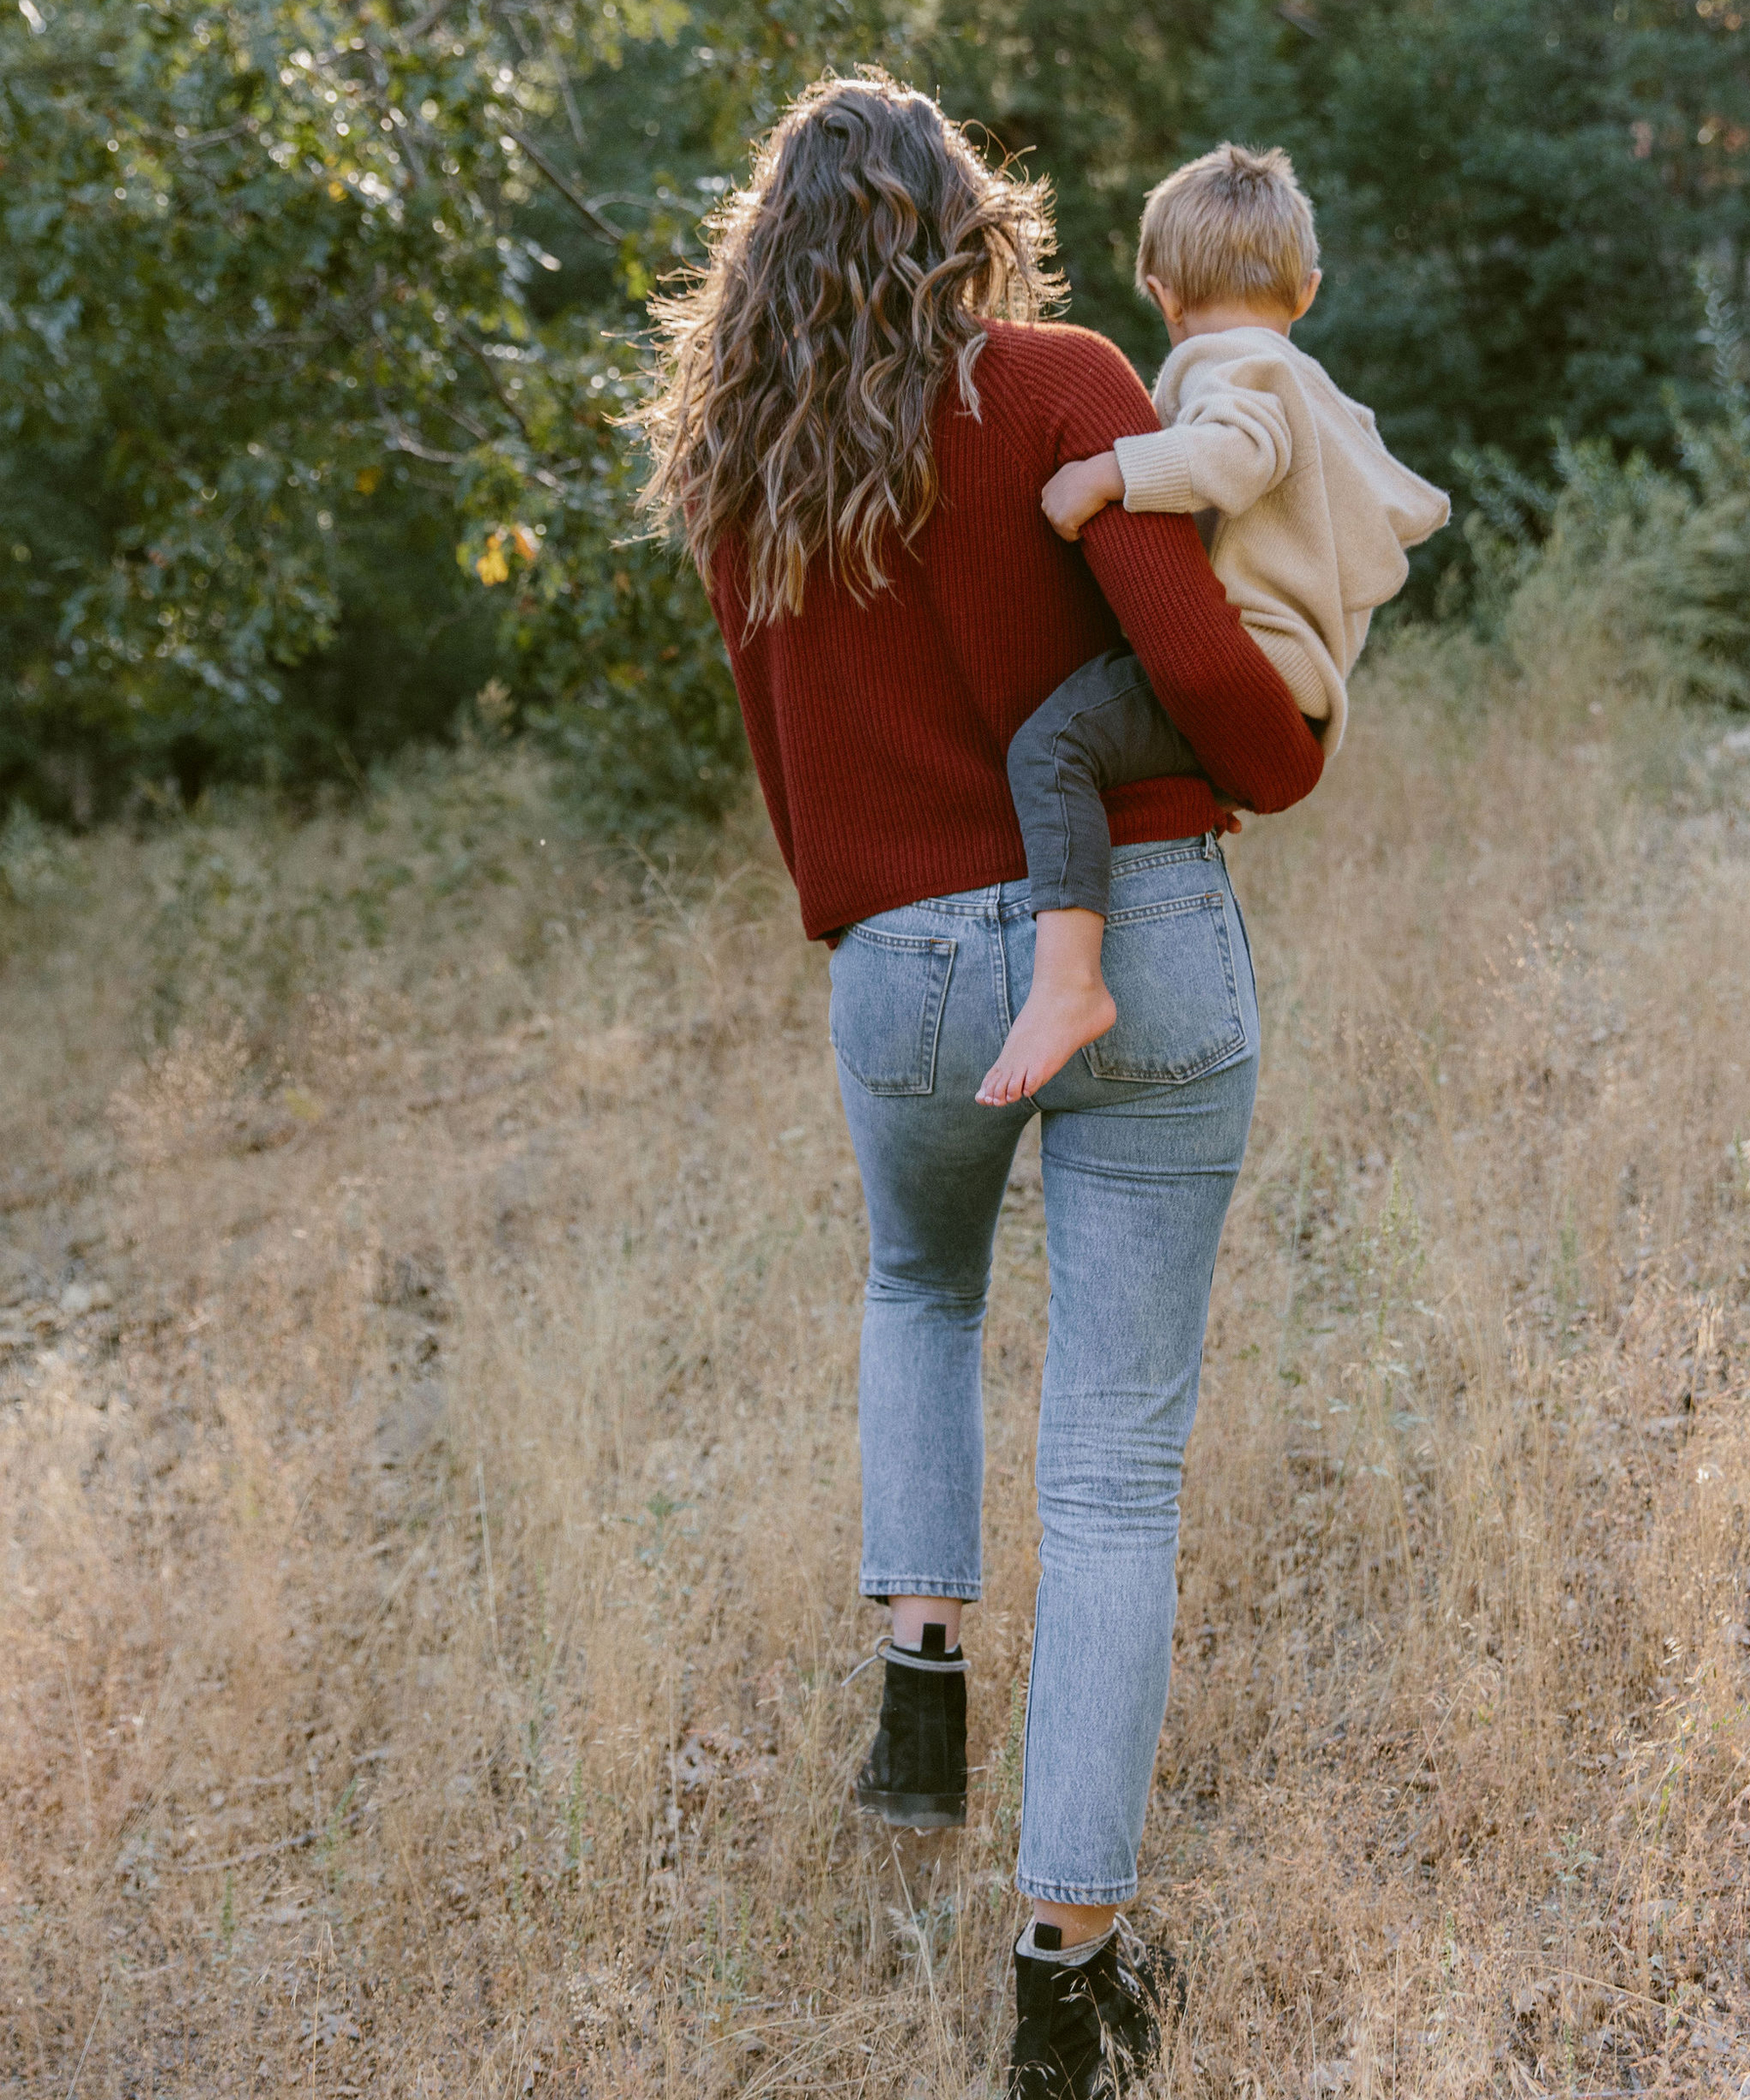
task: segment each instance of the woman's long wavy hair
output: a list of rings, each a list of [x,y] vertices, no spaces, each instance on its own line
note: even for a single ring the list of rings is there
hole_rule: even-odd
[[[1061,289],[1041,262],[1054,245],[1047,187],[988,165],[933,101],[871,69],[854,79],[824,78],[803,92],[758,150],[748,185],[730,195],[707,223],[708,262],[683,290],[654,303],[659,331],[658,392],[640,416],[655,463],[643,500],[659,523],[682,539],[704,575],[725,533],[738,529],[746,545],[748,627],[801,609],[808,565],[820,555],[858,598],[887,585],[883,551],[914,541],[938,497],[931,432],[940,385],[952,365],[965,409],[978,413],[974,369],[991,314],[1031,320]]]

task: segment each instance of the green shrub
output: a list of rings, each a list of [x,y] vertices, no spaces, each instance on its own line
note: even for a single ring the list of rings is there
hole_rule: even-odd
[[[562,478],[507,480],[498,499],[479,490],[472,503],[478,519],[459,550],[468,571],[497,578],[507,600],[502,632],[515,711],[564,762],[580,813],[597,828],[643,835],[680,821],[716,818],[739,790],[747,753],[733,682],[705,593],[695,572],[672,548],[648,538],[633,507],[643,461],[620,423],[635,408],[643,382],[635,349],[598,341],[550,358],[525,375],[524,412],[535,441],[550,450],[564,434],[572,451],[571,470]],[[521,510],[514,526],[496,523],[514,502]]]
[[[1603,648],[1621,677],[1665,699],[1750,707],[1750,364],[1737,312],[1717,283],[1704,276],[1709,339],[1714,346],[1713,387],[1708,412],[1694,418],[1672,412],[1678,465],[1659,468],[1639,452],[1620,462],[1601,439],[1558,444],[1555,486],[1543,488],[1496,454],[1466,460],[1475,508],[1466,526],[1480,578],[1477,618],[1530,664],[1553,649]]]

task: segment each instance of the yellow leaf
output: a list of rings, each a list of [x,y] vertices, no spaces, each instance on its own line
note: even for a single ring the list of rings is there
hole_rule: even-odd
[[[346,193],[345,186],[338,180],[331,180],[327,186],[329,197],[337,202],[345,199]]]
[[[373,466],[359,471],[355,478],[355,488],[360,494],[366,496],[373,494],[381,482],[382,471],[380,466]]]
[[[526,561],[533,563],[540,551],[539,542],[528,526],[520,523],[512,528],[512,536],[518,550]]]
[[[488,540],[486,550],[475,564],[476,571],[483,584],[489,587],[508,580],[509,574],[508,564],[503,550],[504,533],[495,531]]]

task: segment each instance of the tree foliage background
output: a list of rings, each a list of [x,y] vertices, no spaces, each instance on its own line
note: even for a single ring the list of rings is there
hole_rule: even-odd
[[[1319,208],[1327,282],[1299,340],[1377,411],[1389,441],[1426,474],[1474,489],[1475,528],[1438,542],[1418,582],[1425,606],[1456,607],[1506,543],[1545,531],[1565,486],[1593,506],[1632,473],[1630,508],[1715,550],[1708,588],[1728,606],[1749,573],[1743,494],[1698,430],[1720,416],[1719,316],[1742,299],[1750,248],[1750,35],[1740,0],[840,0],[827,5],[672,0],[5,0],[0,62],[0,799],[82,823],[131,804],[188,802],[225,780],[301,791],[360,774],[407,740],[445,736],[471,697],[570,754],[581,797],[617,826],[713,813],[734,790],[742,750],[732,690],[698,584],[632,520],[641,309],[654,280],[697,252],[697,221],[794,89],[824,66],[883,62],[1054,178],[1073,318],[1112,333],[1147,373],[1166,346],[1129,284],[1141,195],[1180,159],[1224,136],[1288,145]]]

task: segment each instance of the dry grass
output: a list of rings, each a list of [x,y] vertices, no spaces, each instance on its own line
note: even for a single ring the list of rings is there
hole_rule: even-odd
[[[824,981],[755,819],[678,868],[631,872],[574,841],[528,764],[487,752],[403,777],[369,812],[285,833],[244,815],[66,856],[12,838],[31,906],[0,919],[0,1393],[5,1513],[0,2078],[26,2092],[954,2096],[984,2092],[1004,2040],[1020,1698],[1034,1577],[1030,1467],[1045,1278],[1037,1165],[1024,1155],[1011,1193],[989,1334],[988,1601],[969,1620],[976,1789],[965,1833],[893,1844],[847,1810],[875,1692],[839,1681],[878,1628],[857,1600],[853,1385],[864,1228],[823,1034]],[[1199,2095],[1736,2092],[1748,2073],[1750,1132],[1746,998],[1750,841],[1742,774],[1697,757],[1704,733],[1603,695],[1572,653],[1523,680],[1412,637],[1376,662],[1346,761],[1311,805],[1236,847],[1268,1015],[1261,1110],[1221,1270],[1185,1528],[1180,1666],[1134,1911],[1190,1955],[1193,2010],[1161,2091]]]

